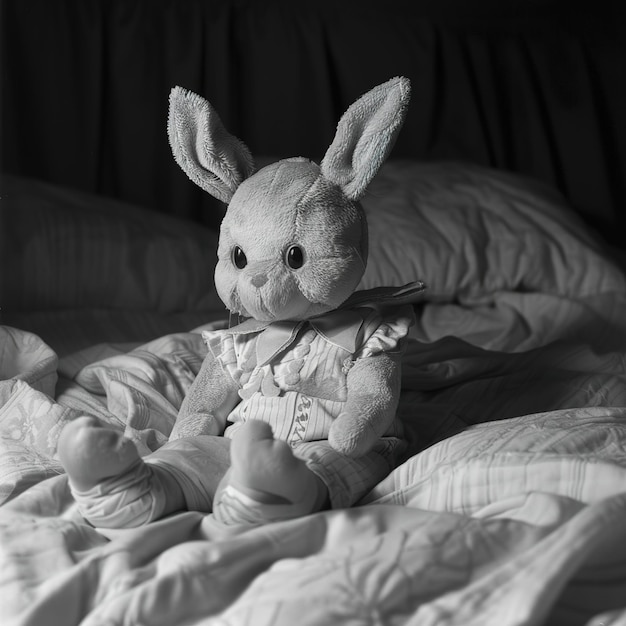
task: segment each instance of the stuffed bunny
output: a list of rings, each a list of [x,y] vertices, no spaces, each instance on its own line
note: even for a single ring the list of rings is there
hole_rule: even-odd
[[[95,526],[136,526],[182,508],[211,511],[218,524],[247,526],[296,517],[329,507],[346,507],[356,502],[393,468],[405,446],[395,414],[400,393],[400,360],[412,317],[411,306],[401,306],[423,288],[422,284],[354,293],[366,267],[368,234],[365,215],[358,201],[389,152],[405,116],[410,90],[407,78],[395,78],[363,95],[341,117],[334,140],[319,165],[305,158],[285,159],[257,171],[248,148],[226,130],[212,106],[201,97],[178,87],[171,92],[168,131],[174,158],[193,182],[229,206],[221,225],[215,279],[217,291],[231,313],[243,321],[231,328],[204,332],[208,353],[182,404],[168,444],[142,460],[132,445],[85,417],[68,425],[61,436],[59,452],[81,511]]]

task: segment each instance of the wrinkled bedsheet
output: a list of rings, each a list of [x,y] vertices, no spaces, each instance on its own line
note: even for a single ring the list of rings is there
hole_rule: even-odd
[[[223,538],[199,512],[181,513],[139,529],[102,532],[85,523],[76,510],[55,453],[58,435],[65,422],[85,412],[125,432],[145,455],[165,442],[180,403],[200,366],[205,349],[199,332],[178,333],[141,345],[100,345],[61,359],[35,335],[2,326],[0,401],[0,542],[0,622],[4,625],[235,625],[382,624],[443,625],[586,624],[626,624],[626,364],[620,351],[599,352],[569,343],[556,343],[519,353],[490,352],[458,338],[412,342],[406,356],[400,412],[411,440],[410,457],[353,509],[320,513]]]

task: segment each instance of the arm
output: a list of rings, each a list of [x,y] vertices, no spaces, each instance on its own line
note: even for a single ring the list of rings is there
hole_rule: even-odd
[[[170,435],[170,440],[199,435],[219,435],[223,434],[228,416],[239,400],[238,392],[239,388],[233,379],[225,372],[220,363],[209,350],[198,374],[183,401],[175,424]]]
[[[382,352],[376,355],[358,359],[347,375],[348,398],[343,411],[332,424],[329,434],[329,442],[334,449],[350,457],[358,457],[368,452],[375,443],[391,425],[395,418],[400,392],[400,355]]]

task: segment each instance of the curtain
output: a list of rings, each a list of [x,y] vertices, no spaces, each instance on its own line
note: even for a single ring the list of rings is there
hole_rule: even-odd
[[[321,157],[332,139],[337,119],[350,103],[369,88],[398,74],[410,77],[413,85],[412,104],[392,157],[428,160],[465,160],[527,174],[555,184],[590,221],[613,232],[626,221],[626,63],[623,10],[599,1],[579,9],[565,2],[423,1],[318,0],[314,2],[221,0],[4,0],[2,26],[2,134],[3,170],[106,195],[213,224],[220,220],[220,207],[185,178],[172,159],[166,135],[168,92],[178,84],[209,98],[229,130],[245,141],[256,155]]]

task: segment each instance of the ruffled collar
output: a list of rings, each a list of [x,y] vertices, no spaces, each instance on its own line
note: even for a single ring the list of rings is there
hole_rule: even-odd
[[[234,335],[243,335],[259,333],[256,345],[257,364],[261,366],[271,361],[274,357],[292,344],[300,330],[306,325],[310,325],[322,338],[330,344],[353,354],[362,340],[365,322],[370,313],[368,309],[399,305],[413,302],[427,288],[420,280],[400,287],[383,287],[355,292],[352,296],[337,309],[317,317],[301,321],[288,321],[266,322],[250,319],[230,328],[227,332]]]

